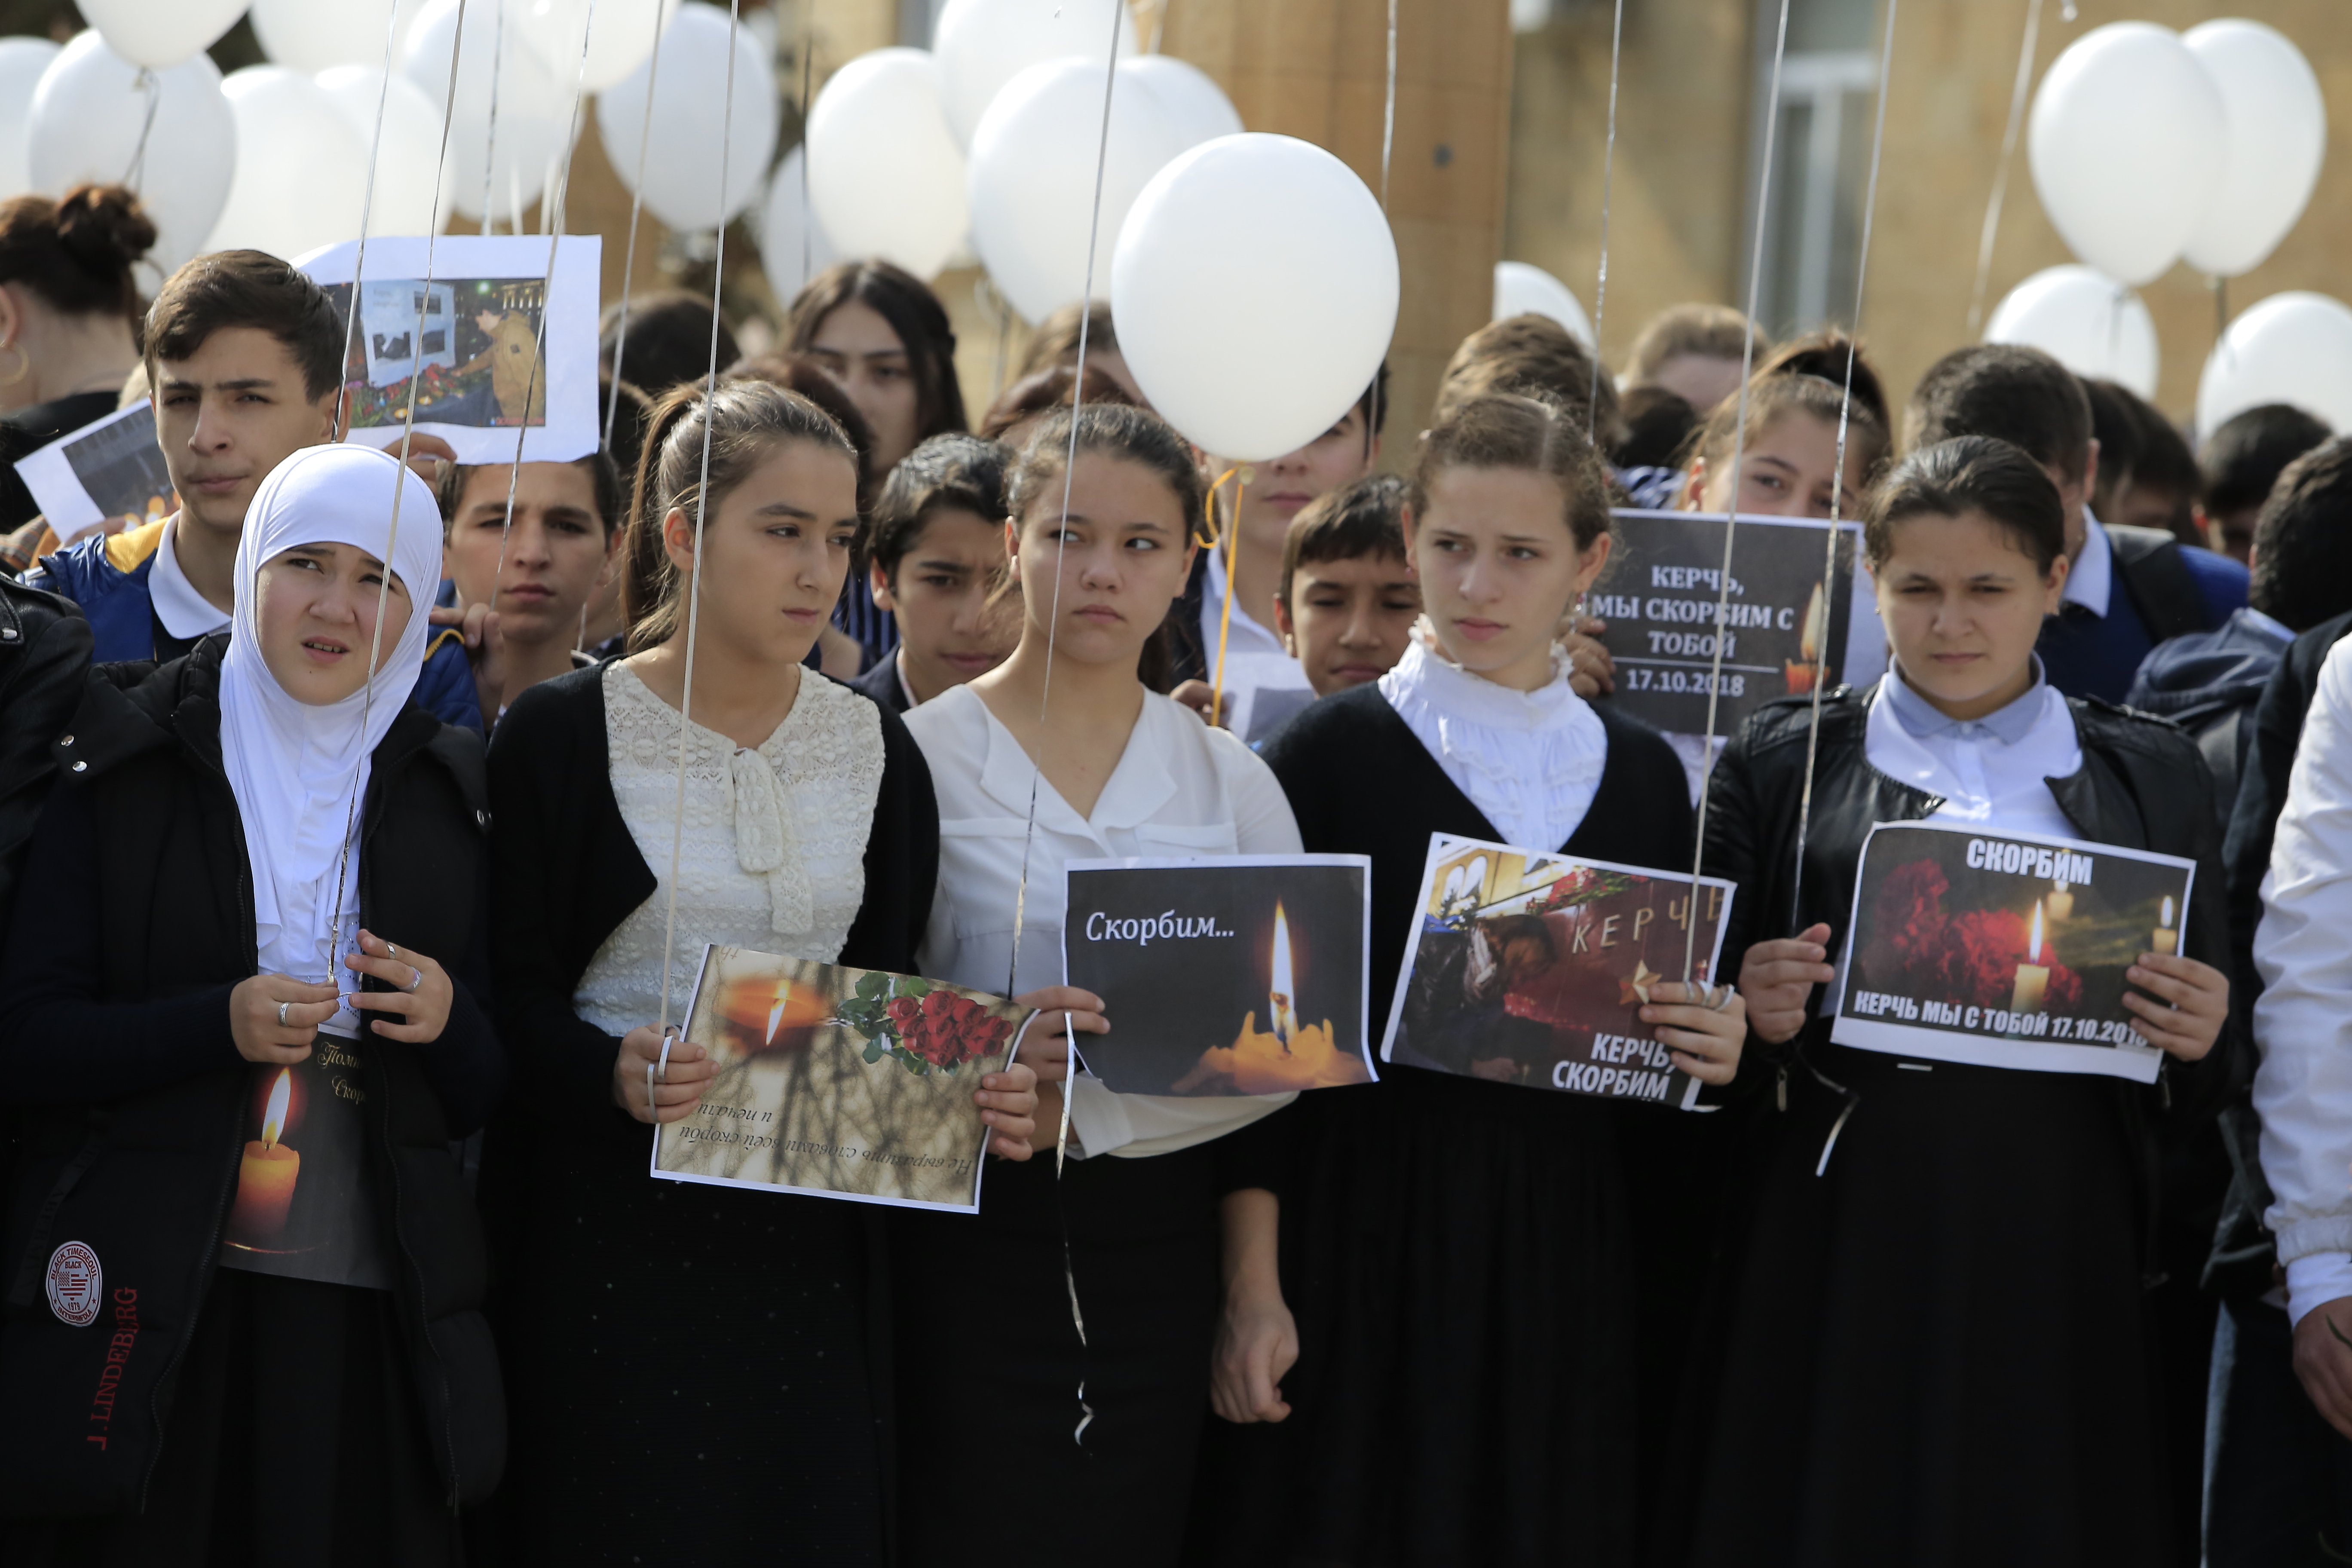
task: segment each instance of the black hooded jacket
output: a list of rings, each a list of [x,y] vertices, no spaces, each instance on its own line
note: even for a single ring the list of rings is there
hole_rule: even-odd
[[[171,1426],[173,1377],[208,1295],[240,1163],[250,1069],[230,1036],[228,994],[257,969],[253,890],[239,812],[220,760],[219,636],[169,664],[100,666],[56,752],[62,777],[36,837],[0,971],[0,1066],[18,1136],[0,1265],[0,1515],[49,1517],[137,1511]],[[480,1307],[488,1262],[480,1229],[449,1142],[479,1123],[500,1088],[504,1057],[467,980],[485,951],[488,818],[481,742],[411,704],[374,752],[356,876],[367,928],[443,963],[457,984],[447,1026],[430,1047],[375,1040],[362,1072],[370,1161],[393,1248],[404,1352],[444,1493],[454,1507],[488,1496],[504,1463],[504,1409],[497,1359]],[[103,1269],[99,1321],[78,1328],[52,1308],[44,1281],[58,1247],[81,1242]]]

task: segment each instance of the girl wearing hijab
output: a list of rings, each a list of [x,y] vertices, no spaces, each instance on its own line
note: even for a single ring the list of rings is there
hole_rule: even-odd
[[[749,378],[673,392],[658,405],[638,476],[636,529],[659,535],[658,574],[629,583],[632,655],[530,688],[499,724],[491,758],[500,1021],[525,1087],[486,1138],[482,1194],[500,1243],[499,1309],[514,1398],[516,1458],[498,1510],[513,1561],[559,1563],[887,1562],[887,1398],[894,1352],[879,1208],[850,1202],[648,1179],[652,1126],[691,1117],[717,1067],[698,1042],[677,1044],[657,1089],[647,1080],[693,985],[706,942],[908,974],[932,902],[940,833],[929,773],[902,722],[869,699],[801,665],[840,594],[858,527],[856,455],[840,426],[805,396]],[[1018,1063],[983,1079],[976,1094],[996,1152],[1028,1159],[1036,1074]],[[933,1303],[984,1313],[971,1290]],[[956,1521],[968,1539],[986,1516]]]
[[[101,666],[56,752],[62,772],[36,839],[0,969],[0,1064],[23,1117],[5,1240],[6,1304],[0,1339],[0,1553],[12,1563],[435,1564],[457,1561],[457,1510],[489,1493],[503,1460],[500,1376],[478,1309],[486,1254],[450,1143],[479,1124],[504,1076],[499,1043],[457,969],[478,973],[487,879],[480,742],[414,705],[440,548],[434,500],[425,482],[383,451],[334,445],[297,450],[259,487],[238,548],[233,629],[169,663]]]

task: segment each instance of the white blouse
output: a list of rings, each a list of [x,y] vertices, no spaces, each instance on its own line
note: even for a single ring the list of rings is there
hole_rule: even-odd
[[[1003,995],[1064,983],[1065,862],[1078,858],[1299,853],[1302,840],[1286,796],[1267,766],[1228,731],[1212,729],[1171,699],[1147,693],[1137,722],[1090,817],[1082,817],[1041,775],[1024,749],[968,687],[957,686],[904,716],[929,766],[940,816],[940,881],[918,963],[925,975]],[[1080,1074],[1069,1100],[1073,1130],[1087,1153],[1144,1156],[1171,1152],[1234,1131],[1291,1100],[1291,1093],[1235,1099],[1119,1095],[1088,1074]],[[1140,1031],[1149,1019],[1112,1018],[1113,1028]],[[1034,842],[1028,827],[1034,789],[1036,806]],[[1015,904],[1022,908],[1015,972]]]
[[[1379,683],[1382,694],[1451,780],[1512,846],[1540,851],[1558,850],[1580,825],[1597,793],[1607,759],[1607,735],[1600,719],[1569,684],[1570,665],[1563,652],[1553,649],[1554,679],[1533,692],[1518,691],[1465,670],[1415,637],[1398,664]]]
[[[2042,679],[2037,655],[2034,685],[2016,700],[1978,721],[1948,719],[1906,684],[1898,667],[1890,668],[1871,702],[1864,749],[1869,765],[1890,777],[1944,799],[1927,820],[1955,826],[2072,838],[2081,834],[2060,809],[2047,781],[2073,775],[2084,766],[2075,723],[2063,696]]]
[[[869,700],[834,682],[804,675],[792,711],[758,749],[746,748],[699,724],[690,726],[678,867],[677,936],[669,964],[670,1013],[682,1016],[708,943],[729,944],[827,963],[835,962],[864,900],[864,857],[885,763],[877,709]],[[614,662],[604,678],[611,788],[636,847],[656,877],[657,889],[605,939],[580,982],[573,1006],[583,1018],[615,1037],[659,1021],[674,835],[677,831],[680,717],[624,663]]]

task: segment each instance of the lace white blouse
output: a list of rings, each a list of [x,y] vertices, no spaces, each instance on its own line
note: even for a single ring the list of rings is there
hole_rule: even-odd
[[[697,723],[689,728],[679,858],[677,936],[669,973],[671,1013],[682,1013],[707,943],[731,944],[828,963],[836,959],[864,900],[864,858],[885,763],[878,710],[869,700],[828,680],[804,675],[793,710],[760,747],[750,749]],[[612,790],[635,846],[656,878],[657,889],[609,935],[582,978],[573,1004],[582,1017],[615,1037],[659,1020],[677,803],[680,714],[653,693],[625,663],[609,665],[603,680]]]
[[[1596,713],[1569,687],[1569,661],[1556,647],[1552,682],[1529,693],[1502,686],[1457,667],[1414,637],[1402,658],[1379,682],[1382,694],[1450,779],[1513,847],[1547,851],[1560,848],[1581,823],[1595,798],[1607,760],[1607,733]]]

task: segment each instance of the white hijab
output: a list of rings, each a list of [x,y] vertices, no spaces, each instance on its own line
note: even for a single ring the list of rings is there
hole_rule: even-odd
[[[259,973],[283,973],[310,982],[338,976],[326,906],[334,900],[348,823],[354,847],[373,752],[409,700],[424,664],[431,605],[438,584],[442,539],[437,504],[425,480],[388,453],[362,445],[337,444],[299,449],[265,477],[247,511],[235,564],[235,608],[220,682],[222,758],[241,818],[252,877]],[[329,542],[352,546],[390,563],[411,605],[407,620],[371,686],[328,706],[307,705],[284,691],[262,658],[255,618],[257,573],[265,563],[292,547]],[[354,852],[344,882],[343,909],[356,905],[357,858]],[[395,492],[400,494],[397,541],[392,539]]]

